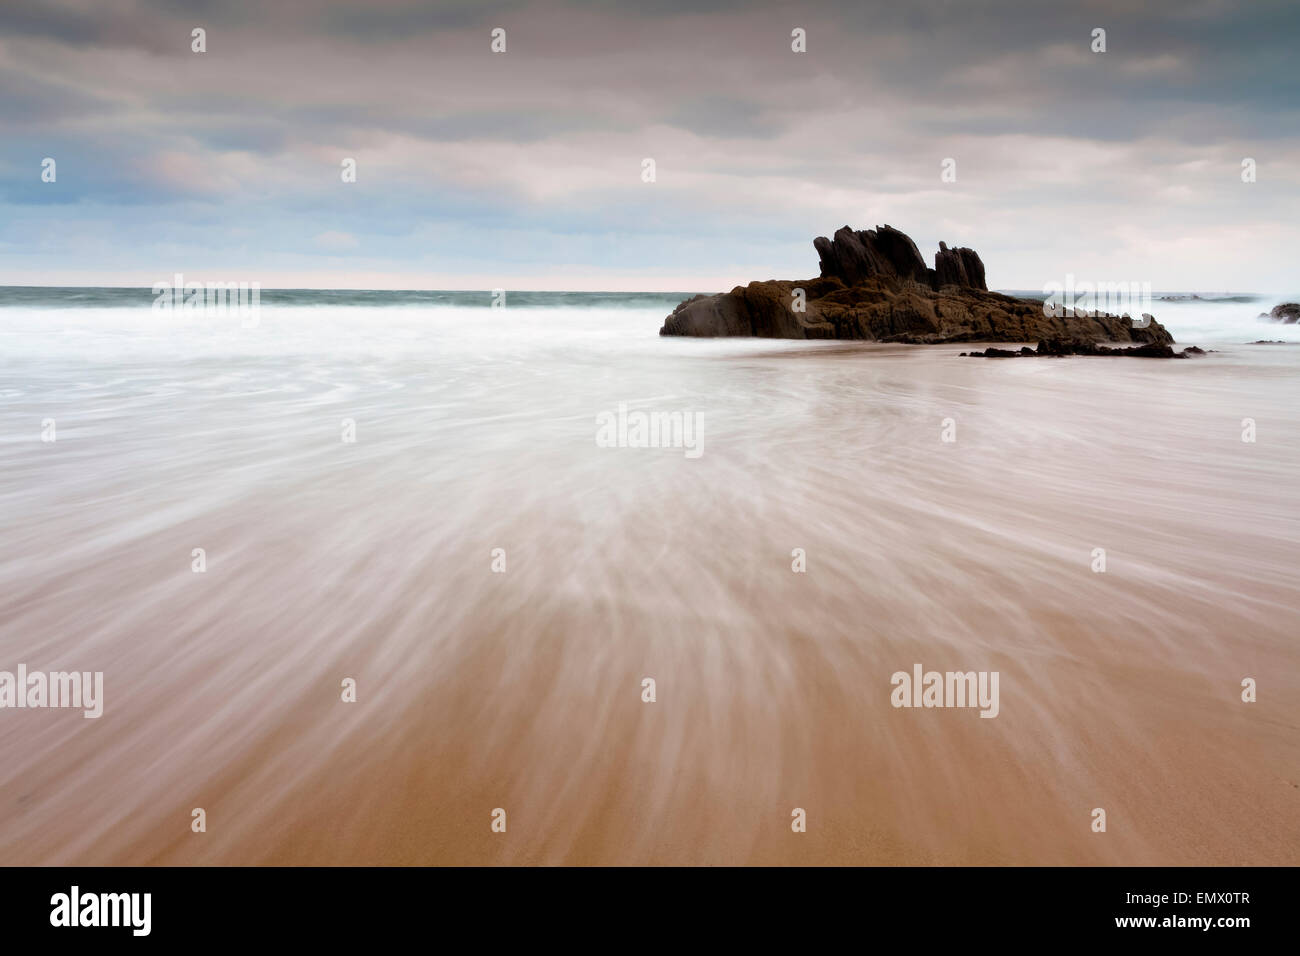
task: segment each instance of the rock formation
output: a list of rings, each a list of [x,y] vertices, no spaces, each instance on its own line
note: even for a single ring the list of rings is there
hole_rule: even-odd
[[[1300,303],[1287,302],[1277,305],[1267,314],[1261,313],[1259,318],[1266,318],[1287,324],[1296,323],[1300,318]]]
[[[1153,319],[1146,328],[1134,328],[1130,318],[1102,313],[1045,314],[1042,301],[1022,299],[987,291],[984,265],[975,250],[940,245],[933,268],[928,268],[914,242],[902,232],[886,224],[873,230],[839,229],[831,240],[820,236],[813,242],[820,259],[820,276],[816,279],[755,281],[726,293],[697,296],[680,304],[664,322],[660,335],[851,339],[928,344],[973,341],[1028,342],[1042,339],[1095,342],[1109,341],[1169,345],[1174,339]]]

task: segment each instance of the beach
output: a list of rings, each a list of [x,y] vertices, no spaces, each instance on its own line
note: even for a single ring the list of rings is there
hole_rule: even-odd
[[[39,708],[0,713],[0,858],[9,864],[793,864],[1300,865],[1300,507],[1300,345],[1244,345],[1280,336],[1281,326],[1189,338],[1161,311],[1180,342],[1214,349],[1188,361],[1090,358],[996,360],[960,357],[971,347],[659,338],[664,300],[540,307],[265,305],[256,328],[218,317],[166,317],[140,306],[0,308],[0,669],[103,671],[103,716]],[[891,674],[924,669],[999,673],[999,710],[893,707]],[[699,417],[701,450],[598,444],[597,419],[620,408]],[[794,809],[806,811],[806,833],[790,829]],[[1257,681],[1257,700],[1242,701],[1244,679]]]

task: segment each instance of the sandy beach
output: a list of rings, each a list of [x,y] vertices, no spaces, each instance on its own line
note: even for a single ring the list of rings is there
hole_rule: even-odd
[[[1300,864],[1300,518],[1293,481],[1300,466],[1300,346],[1223,345],[1194,361],[961,359],[963,348],[660,339],[648,310],[504,311],[467,332],[415,310],[389,309],[381,322],[362,310],[268,315],[257,330],[194,327],[183,337],[152,332],[149,319],[63,322],[56,355],[23,354],[42,345],[21,324],[7,324],[0,410],[0,668],[104,671],[103,717],[57,710],[9,710],[0,724],[0,859],[11,864]],[[998,671],[1000,712],[892,707],[890,675],[917,664],[940,671]],[[619,406],[701,415],[704,453],[692,460],[679,448],[599,448],[595,417]],[[57,442],[37,440],[43,417],[59,421]],[[1257,680],[1258,701],[1242,702],[1243,678]],[[1093,808],[1106,809],[1107,832],[1092,832]],[[206,833],[191,831],[192,809],[206,810]],[[791,832],[793,809],[806,811],[807,833]],[[494,809],[507,811],[506,833],[491,831]],[[342,420],[354,420],[357,441],[340,441]],[[356,703],[340,699],[346,678],[356,680]],[[206,571],[192,571],[192,549],[204,548]]]

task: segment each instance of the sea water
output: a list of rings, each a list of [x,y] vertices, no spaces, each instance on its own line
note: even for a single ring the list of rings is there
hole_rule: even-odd
[[[962,347],[660,338],[658,328],[682,295],[509,293],[497,309],[489,292],[263,292],[255,328],[226,316],[154,311],[149,290],[0,289],[0,670],[104,673],[101,718],[61,709],[0,710],[0,859],[13,863],[951,862],[956,863],[1300,863],[1297,613],[1300,557],[1300,347],[1243,344],[1297,336],[1296,327],[1258,322],[1276,298],[1155,303],[1177,340],[1215,350],[1192,360],[960,358]],[[999,713],[891,706],[891,676],[920,664],[940,672],[998,672]],[[702,452],[599,439],[601,422],[623,411],[698,419]],[[1088,826],[1099,805],[1122,832],[1100,839]],[[807,833],[791,836],[792,809],[807,812]],[[1241,700],[1244,679],[1258,681],[1258,702]],[[505,835],[490,829],[496,809],[509,815]]]

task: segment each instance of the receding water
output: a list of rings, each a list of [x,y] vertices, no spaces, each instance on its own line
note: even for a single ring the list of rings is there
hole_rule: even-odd
[[[460,300],[391,304],[278,302],[264,292],[258,325],[119,303],[26,301],[0,311],[0,669],[104,671],[104,716],[64,710],[0,710],[0,859],[8,863],[1300,863],[1300,505],[1300,346],[1222,345],[1198,359],[966,359],[959,348],[659,338],[656,331],[677,297],[573,299],[491,310]],[[924,668],[1000,672],[1000,713],[890,707],[891,673]],[[703,450],[597,447],[596,417],[619,407],[700,415]],[[1295,327],[1261,324],[1234,339],[1295,337]],[[1240,701],[1242,678],[1258,679],[1258,703]],[[1108,833],[1090,832],[1092,808],[1108,810]],[[792,808],[808,811],[808,833],[790,832]],[[190,832],[194,807],[207,810],[207,833]],[[489,828],[496,807],[509,813],[505,835]],[[340,700],[343,679],[356,679],[358,702]],[[807,553],[807,573],[791,572],[793,549]],[[642,679],[655,679],[657,701],[642,702]],[[1106,573],[1093,573],[1094,548],[1106,549]],[[206,551],[206,572],[191,571],[194,548]],[[1255,420],[1256,442],[1242,442],[1243,418]],[[1218,307],[1268,311],[1272,301]]]

